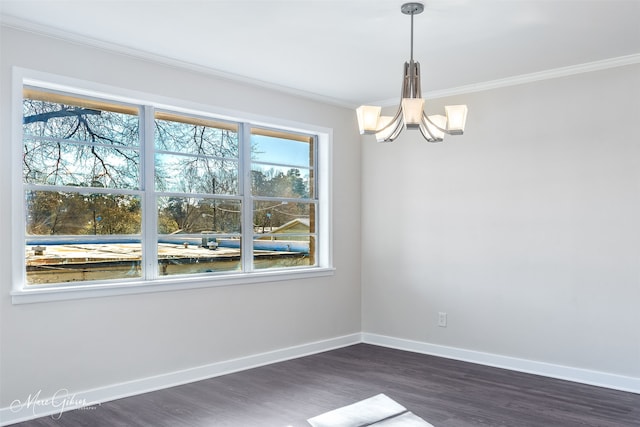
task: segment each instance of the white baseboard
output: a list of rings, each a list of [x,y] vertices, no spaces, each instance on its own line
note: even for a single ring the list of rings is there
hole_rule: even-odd
[[[155,376],[83,391],[71,391],[63,389],[53,396],[42,396],[36,391],[31,395],[22,397],[9,407],[0,408],[0,425],[3,426],[40,417],[47,416],[58,418],[66,411],[82,408],[90,408],[109,401],[189,383],[274,363],[318,353],[356,344],[361,342],[361,333],[353,334],[305,344],[239,358]]]
[[[463,361],[538,375],[580,383],[640,394],[640,378],[619,375],[529,360],[445,346],[416,341],[369,333],[362,333],[362,342],[375,345]]]
[[[335,349],[359,343],[364,343],[458,360],[597,386],[640,394],[640,378],[631,377],[528,360],[404,339],[369,333],[357,333],[343,336],[234,359],[160,375],[83,391],[74,391],[60,390],[55,396],[42,396],[37,391],[8,407],[0,408],[0,427],[44,416],[60,417],[65,411],[83,408],[90,408],[112,400],[123,398],[189,383],[244,370],[305,356]]]

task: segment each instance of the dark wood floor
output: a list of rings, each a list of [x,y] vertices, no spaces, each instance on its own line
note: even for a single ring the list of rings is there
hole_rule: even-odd
[[[64,413],[58,421],[48,417],[18,424],[22,427],[65,426],[117,426],[192,427],[207,426],[260,427],[289,427],[308,426],[305,419],[380,393],[384,393],[436,427],[469,426],[566,426],[640,426],[640,395],[573,383],[446,359],[363,344],[353,346],[129,398],[105,403],[92,409]]]

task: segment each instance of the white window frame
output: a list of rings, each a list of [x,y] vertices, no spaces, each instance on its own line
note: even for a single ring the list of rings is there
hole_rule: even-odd
[[[166,291],[300,279],[328,276],[334,273],[332,254],[332,210],[331,206],[332,170],[332,129],[283,119],[228,110],[215,106],[166,97],[18,67],[12,67],[11,122],[12,196],[11,200],[12,232],[12,289],[11,294],[13,304],[17,304]],[[270,269],[202,275],[171,276],[153,280],[116,281],[84,283],[80,282],[46,285],[27,285],[24,253],[25,237],[24,193],[22,170],[22,149],[23,89],[25,85],[105,100],[146,106],[147,114],[156,109],[241,123],[240,138],[244,134],[249,138],[250,127],[272,128],[281,131],[313,135],[317,136],[316,184],[317,200],[316,226],[317,240],[316,265],[312,267],[299,267],[287,269]],[[252,209],[254,199],[245,186],[241,191],[246,218],[247,209]],[[239,166],[245,183],[250,183],[250,160],[245,152],[245,162]],[[243,267],[247,267],[252,255],[252,245],[243,245]],[[143,212],[147,228],[157,223],[146,207]],[[152,132],[153,120],[141,121],[141,132]],[[147,233],[143,230],[142,246],[150,244]],[[247,152],[250,144],[243,144]]]

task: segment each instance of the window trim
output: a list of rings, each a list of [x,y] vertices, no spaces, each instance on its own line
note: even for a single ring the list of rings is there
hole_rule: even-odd
[[[156,95],[19,67],[12,67],[11,117],[11,148],[12,168],[11,175],[12,273],[12,303],[17,304],[168,291],[302,279],[334,275],[332,253],[333,246],[332,219],[332,129],[278,118],[223,109],[216,106]],[[86,284],[77,281],[71,285],[60,284],[27,286],[24,267],[25,221],[22,202],[24,187],[22,176],[22,106],[22,91],[24,85],[102,99],[108,101],[131,103],[149,106],[154,109],[199,116],[216,116],[212,119],[242,123],[240,132],[250,132],[251,128],[275,129],[297,133],[317,135],[316,154],[317,171],[314,175],[317,194],[317,243],[316,266],[234,272],[226,272],[218,274],[180,276],[153,280],[136,279],[131,281],[115,281]],[[146,227],[155,227],[156,221],[149,211],[153,206],[143,203]],[[252,245],[243,245],[243,259],[246,264],[252,256]],[[245,187],[240,194],[250,194],[245,192],[250,184],[249,171],[240,169],[239,173],[245,174]],[[144,262],[154,261],[144,256],[144,245],[151,244],[148,239],[142,241]],[[248,210],[253,200],[250,196],[243,205]],[[147,119],[147,125],[140,130],[145,133],[150,131]],[[151,150],[145,150],[143,146],[141,156],[147,156]],[[142,173],[153,173],[153,168],[146,168]],[[153,192],[145,192],[143,197],[153,197]],[[245,143],[245,149],[249,152],[250,146]]]

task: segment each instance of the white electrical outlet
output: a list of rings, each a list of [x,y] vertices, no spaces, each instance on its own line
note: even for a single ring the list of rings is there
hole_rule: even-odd
[[[446,327],[447,325],[447,313],[445,312],[438,312],[438,326],[441,327]]]

